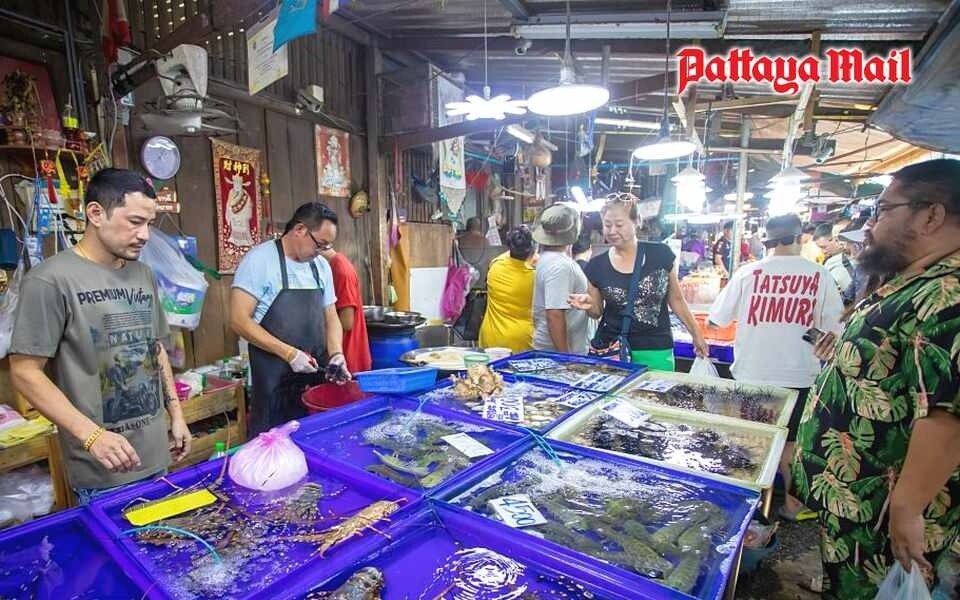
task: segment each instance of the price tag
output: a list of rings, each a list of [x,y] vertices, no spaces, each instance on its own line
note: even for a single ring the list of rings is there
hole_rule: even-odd
[[[579,408],[591,402],[600,397],[600,394],[581,390],[575,390],[565,394],[556,400],[557,404],[574,409]]]
[[[624,401],[618,400],[614,400],[604,406],[601,410],[605,413],[614,418],[633,428],[642,426],[650,417],[649,414]]]
[[[639,381],[634,388],[635,389],[643,390],[658,393],[664,393],[676,386],[678,382],[666,380],[652,379]]]
[[[472,459],[493,454],[494,451],[465,433],[459,433],[442,437],[441,439],[463,454]]]
[[[518,494],[498,498],[490,501],[489,504],[499,517],[510,527],[519,528],[548,523],[542,514],[533,504],[529,496],[525,494]]]
[[[572,384],[573,387],[581,388],[595,391],[604,392],[609,391],[620,384],[623,379],[621,375],[598,373],[594,372],[587,375]]]
[[[548,358],[539,358],[537,359],[523,359],[508,361],[508,364],[514,372],[529,372],[540,371],[557,368],[559,365],[555,360]]]
[[[522,423],[524,418],[523,401],[522,397],[496,397],[485,399],[481,412],[481,417],[491,420],[510,423]]]

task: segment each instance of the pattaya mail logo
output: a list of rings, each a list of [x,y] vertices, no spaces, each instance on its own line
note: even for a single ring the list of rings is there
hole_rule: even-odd
[[[797,94],[803,84],[821,82],[823,59],[810,55],[802,57],[774,55],[755,55],[750,48],[731,48],[726,55],[708,56],[703,48],[688,47],[678,50],[678,96],[691,84],[705,80],[712,83],[721,82],[768,82],[776,94]],[[827,80],[832,83],[855,84],[869,83],[906,84],[912,80],[911,70],[912,53],[910,48],[891,50],[886,57],[879,55],[866,55],[861,48],[830,48],[825,51]]]

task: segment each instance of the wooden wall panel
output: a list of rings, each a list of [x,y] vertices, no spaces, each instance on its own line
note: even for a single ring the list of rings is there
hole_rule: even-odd
[[[272,218],[275,224],[275,230],[282,231],[282,225],[293,215],[294,205],[291,182],[291,175],[287,126],[287,116],[268,110],[265,112],[267,162],[271,181]]]
[[[311,122],[291,117],[288,121],[288,129],[289,157],[291,173],[290,181],[294,208],[306,202],[318,200],[316,165],[314,146],[314,126]]]

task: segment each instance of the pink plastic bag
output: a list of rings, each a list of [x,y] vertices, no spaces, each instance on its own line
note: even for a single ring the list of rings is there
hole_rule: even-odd
[[[298,482],[307,475],[308,469],[303,451],[290,439],[290,435],[299,428],[299,422],[295,420],[260,434],[253,440],[247,443],[229,459],[229,476],[233,482],[245,488],[263,491],[273,491],[286,488]]]
[[[445,323],[452,323],[457,320],[464,308],[471,278],[469,265],[457,265],[455,261],[451,260],[448,265],[448,270],[441,302],[441,315]]]

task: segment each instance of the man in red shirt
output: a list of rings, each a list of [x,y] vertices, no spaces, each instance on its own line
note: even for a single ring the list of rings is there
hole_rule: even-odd
[[[370,370],[372,365],[368,336],[358,275],[354,266],[345,255],[338,253],[332,248],[320,253],[328,262],[331,268],[336,296],[336,307],[343,330],[343,349],[348,369],[351,374]]]

